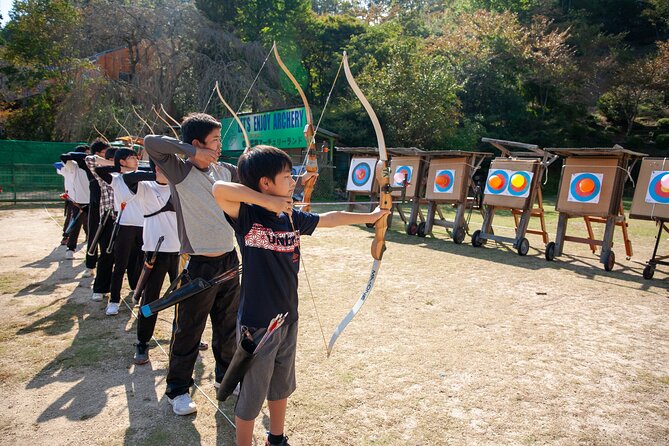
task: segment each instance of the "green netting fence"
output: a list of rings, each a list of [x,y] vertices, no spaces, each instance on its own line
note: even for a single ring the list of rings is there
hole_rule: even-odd
[[[79,143],[44,142],[32,141],[0,140],[0,202],[37,202],[58,201],[64,186],[63,177],[57,173],[54,163],[59,162],[61,154],[73,150]]]

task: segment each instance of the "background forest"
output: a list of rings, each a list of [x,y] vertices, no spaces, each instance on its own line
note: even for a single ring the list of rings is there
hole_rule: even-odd
[[[114,116],[135,134],[144,126],[131,109],[153,122],[150,106],[162,103],[173,117],[204,110],[221,117],[225,116],[218,100],[210,100],[214,81],[219,80],[227,102],[247,113],[302,103],[272,57],[265,59],[273,41],[277,41],[283,58],[302,83],[317,121],[337,76],[343,49],[348,52],[353,72],[382,121],[389,146],[434,149],[475,149],[481,136],[517,140],[545,146],[609,146],[614,143],[649,153],[667,153],[669,142],[669,0],[383,0],[367,3],[337,0],[135,0],[117,1],[15,0],[7,25],[0,32],[0,139],[86,141],[95,136],[94,126],[110,136],[123,133]],[[339,134],[345,146],[376,145],[367,117],[341,74],[334,87],[321,126]],[[123,46],[130,52],[130,72],[119,81],[103,76],[91,56]]]

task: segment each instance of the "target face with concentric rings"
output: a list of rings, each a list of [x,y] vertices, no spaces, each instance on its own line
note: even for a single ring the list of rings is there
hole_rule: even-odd
[[[436,193],[450,193],[452,192],[455,179],[455,169],[443,169],[436,172],[433,191]]]
[[[649,184],[645,199],[645,202],[655,204],[669,204],[669,171],[652,171]]]
[[[581,172],[583,173],[578,173],[572,174],[569,189],[568,201],[582,203],[591,203],[595,204],[599,202],[602,186],[603,174],[599,173]]]
[[[347,191],[370,192],[373,186],[374,174],[374,168],[376,164],[376,159],[372,158],[352,158],[349,170],[347,185]]]
[[[517,171],[510,174],[509,183],[507,191],[508,191],[509,195],[516,197],[528,197],[529,195],[531,182],[533,173],[525,171]]]
[[[497,169],[490,172],[489,173],[486,183],[485,194],[499,195],[503,194],[506,190],[509,180],[509,175],[507,170]]]
[[[393,186],[398,187],[403,186],[404,179],[406,178],[407,183],[411,183],[412,179],[413,167],[406,165],[399,165],[395,170],[393,177]]]

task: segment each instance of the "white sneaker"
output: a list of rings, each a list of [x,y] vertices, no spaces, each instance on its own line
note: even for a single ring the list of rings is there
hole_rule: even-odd
[[[81,276],[85,278],[92,277],[94,276],[94,269],[90,268],[86,268]]]
[[[168,402],[172,405],[174,413],[177,415],[188,415],[197,412],[197,407],[188,393],[179,395],[173,399],[168,397]]]
[[[110,316],[113,315],[117,315],[119,311],[119,303],[111,302],[109,302],[106,308],[106,315]]]
[[[91,297],[91,300],[96,302],[100,302],[104,299],[105,295],[104,293],[98,293],[94,292]]]
[[[70,250],[67,250],[65,254],[65,259],[70,260],[74,259],[74,251]]]

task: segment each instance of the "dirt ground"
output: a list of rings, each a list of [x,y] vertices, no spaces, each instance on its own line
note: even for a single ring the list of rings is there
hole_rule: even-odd
[[[432,238],[407,237],[397,218],[372,296],[337,342],[333,356],[327,359],[317,316],[327,337],[360,295],[371,266],[369,248],[373,233],[364,227],[328,228],[302,240],[306,272],[300,275],[301,310],[297,365],[298,390],[288,402],[287,434],[292,445],[669,445],[669,316],[668,267],[659,267],[653,280],[642,279],[641,272],[653,249],[654,223],[630,220],[635,253],[633,260],[625,260],[618,230],[615,247],[619,264],[608,274],[585,245],[565,244],[565,254],[554,262],[545,262],[539,236],[528,236],[533,247],[525,258],[494,242],[480,248],[454,244],[440,228]],[[199,410],[196,416],[175,417],[163,394],[172,312],[161,314],[149,365],[131,365],[136,324],[128,306],[115,317],[104,316],[104,304],[90,301],[92,279],[82,278],[84,252],[80,250],[73,261],[64,259],[64,248],[58,247],[63,212],[57,207],[0,208],[0,300],[3,310],[0,314],[0,445],[233,445],[234,431],[226,417],[232,417],[234,403],[216,404],[213,383],[213,356],[204,351],[194,373],[201,389],[193,394]],[[260,445],[268,420],[265,409],[255,429]],[[512,219],[499,218],[500,232],[509,231]],[[549,215],[549,232],[555,234],[555,214]],[[473,217],[472,229],[480,228],[480,216]],[[669,250],[665,234],[661,251]],[[569,223],[576,232],[579,221]]]

